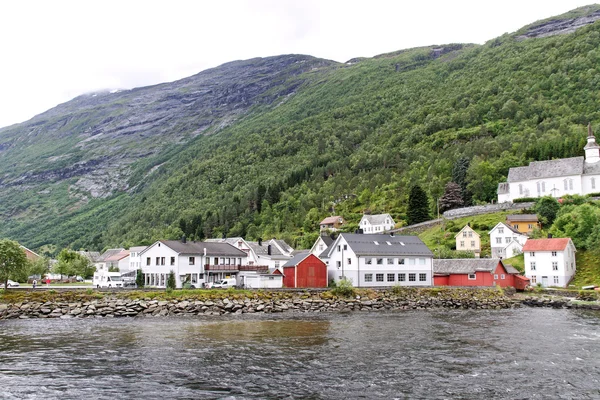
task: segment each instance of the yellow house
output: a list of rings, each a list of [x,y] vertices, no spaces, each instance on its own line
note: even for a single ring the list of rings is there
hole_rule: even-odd
[[[536,214],[517,214],[515,215],[507,215],[506,220],[506,224],[510,226],[521,233],[526,234],[530,234],[536,227],[542,229]]]
[[[456,243],[456,251],[474,251],[475,257],[479,257],[481,250],[481,246],[480,235],[476,232],[467,224],[458,233],[455,237]]]

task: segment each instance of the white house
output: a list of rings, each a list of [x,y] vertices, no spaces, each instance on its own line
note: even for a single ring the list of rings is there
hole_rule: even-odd
[[[246,240],[240,237],[233,238],[213,239],[207,239],[206,242],[219,243],[227,243],[246,253],[248,258],[248,265],[253,266],[266,266],[270,272],[280,268],[288,260],[292,258],[294,249],[282,240],[272,239],[264,242],[260,239],[256,242]]]
[[[310,250],[310,253],[318,257],[334,242],[334,240],[331,236],[325,235],[320,235],[313,245]]]
[[[97,271],[109,271],[109,269],[118,269],[119,273],[122,269],[127,270],[129,266],[129,251],[122,248],[117,248],[115,249],[110,249],[106,250],[103,254],[98,257],[94,263]]]
[[[333,280],[337,282],[344,278],[349,279],[355,287],[392,286],[396,285],[409,286],[431,286],[433,282],[432,264],[433,254],[417,236],[396,236],[388,234],[372,234],[368,235],[343,233],[339,235],[323,256],[328,262],[328,280]]]
[[[513,244],[512,242],[517,242],[521,247],[525,244],[528,238],[527,235],[521,233],[510,226],[500,221],[489,233],[490,238],[491,256],[493,258],[507,258],[517,254],[514,249],[520,247]]]
[[[248,267],[247,262],[247,254],[227,243],[203,242],[188,242],[184,239],[180,241],[170,240],[156,242],[140,252],[143,275],[147,286],[165,287],[170,270],[175,273],[176,287],[181,288],[184,282],[188,282],[196,287],[200,287],[203,283],[216,281],[237,275],[241,271],[256,270],[256,267]]]
[[[600,191],[600,146],[597,144],[590,125],[588,125],[587,145],[584,147],[585,157],[575,157],[571,158],[531,162],[529,166],[510,168],[507,181],[499,184],[497,192],[498,196],[498,202],[511,202],[517,198],[550,196],[558,198],[564,195],[584,195]]]
[[[481,246],[480,235],[476,232],[467,224],[455,235],[456,247],[456,251],[470,251],[474,253],[475,257],[479,257],[481,250]]]
[[[550,238],[546,239],[529,239],[523,248],[525,267],[525,275],[529,278],[532,285],[540,284],[545,287],[551,286],[566,287],[574,276],[576,271],[576,259],[575,255],[576,251],[574,244],[570,238]]]
[[[384,214],[370,215],[364,214],[359,223],[359,229],[363,229],[362,230],[364,234],[380,234],[385,232],[394,228],[395,224],[393,219],[390,214]]]
[[[135,247],[130,247],[129,252],[130,252],[129,257],[129,264],[126,270],[121,270],[122,273],[136,271],[141,268],[142,263],[141,262],[141,258],[140,254],[147,246],[133,246]]]

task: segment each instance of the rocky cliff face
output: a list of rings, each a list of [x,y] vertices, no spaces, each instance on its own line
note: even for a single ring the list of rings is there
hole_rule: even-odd
[[[530,26],[524,34],[517,36],[517,40],[523,40],[529,38],[537,38],[563,34],[569,34],[582,27],[591,24],[600,19],[600,10],[597,10],[586,15],[570,18],[563,18],[559,17]]]
[[[137,162],[155,157],[171,145],[186,143],[198,135],[214,133],[245,116],[255,107],[270,107],[288,99],[305,81],[301,76],[304,72],[326,70],[333,62],[302,55],[287,55],[231,62],[175,82],[123,91],[85,94],[58,106],[26,122],[0,130],[0,199],[7,190],[39,189],[42,193],[51,190],[50,184],[69,180],[73,191],[84,197],[106,197],[118,191],[129,189],[137,183],[128,181]]]

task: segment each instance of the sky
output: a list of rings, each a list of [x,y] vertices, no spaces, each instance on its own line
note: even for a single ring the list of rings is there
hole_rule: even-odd
[[[513,32],[527,24],[589,4],[591,0],[440,0],[436,1],[380,0],[220,0],[216,1],[92,0],[9,0],[0,2],[0,127],[25,121],[42,112],[82,94],[100,90],[127,89],[180,79],[233,60],[288,54],[304,54],[344,62],[355,57],[366,57],[413,47],[450,43],[482,43],[508,32]]]

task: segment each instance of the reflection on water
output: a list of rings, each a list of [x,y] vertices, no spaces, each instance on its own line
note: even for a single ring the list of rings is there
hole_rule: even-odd
[[[524,309],[499,311],[433,311],[312,315],[249,315],[213,318],[158,318],[86,320],[13,320],[0,323],[0,398],[17,399],[30,398],[61,399],[100,398],[186,399],[305,398],[313,399],[382,398],[440,399],[457,398],[600,398],[600,363],[596,360],[600,349],[600,313],[563,310]]]

